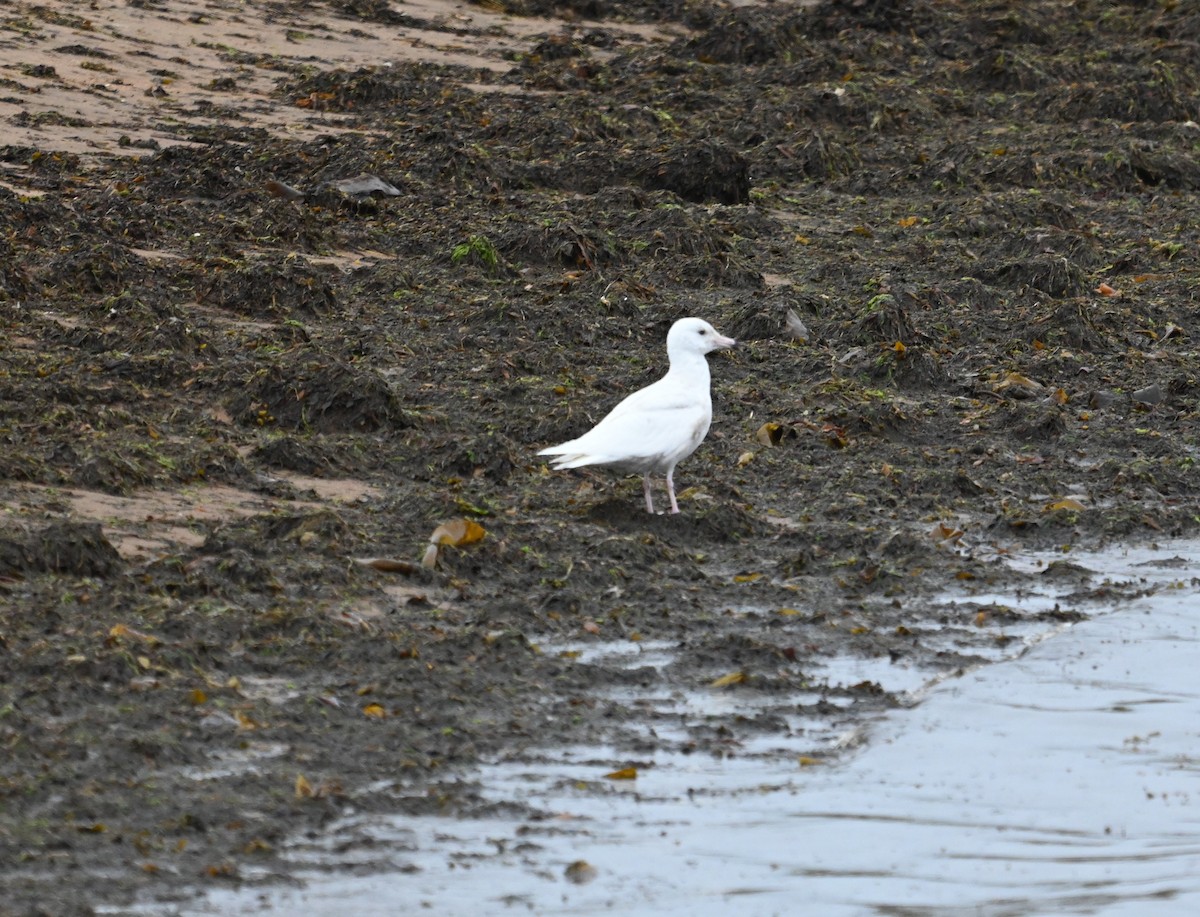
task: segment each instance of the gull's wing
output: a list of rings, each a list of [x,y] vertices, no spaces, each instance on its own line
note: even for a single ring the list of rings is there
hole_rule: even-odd
[[[656,383],[631,395],[619,404],[590,431],[574,440],[542,450],[539,454],[555,455],[554,467],[568,468],[589,465],[618,465],[637,470],[649,470],[673,464],[693,451],[702,440],[711,421],[711,401],[674,385],[664,386]]]

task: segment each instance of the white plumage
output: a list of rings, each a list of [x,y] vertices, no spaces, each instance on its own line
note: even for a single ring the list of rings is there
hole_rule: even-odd
[[[642,474],[647,511],[654,513],[650,477],[651,473],[665,474],[672,513],[679,513],[673,482],[673,472],[677,463],[695,451],[708,432],[712,415],[709,369],[705,355],[714,350],[734,347],[737,341],[719,334],[707,321],[692,317],[675,321],[667,336],[667,349],[670,365],[666,374],[656,382],[626,397],[592,429],[576,439],[541,450],[538,455],[552,455],[553,468],[564,469],[590,465],[614,467]]]

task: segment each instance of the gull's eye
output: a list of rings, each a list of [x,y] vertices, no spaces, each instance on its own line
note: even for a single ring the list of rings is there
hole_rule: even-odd
[[[702,336],[706,335],[706,330],[702,328],[698,330],[698,333]]]

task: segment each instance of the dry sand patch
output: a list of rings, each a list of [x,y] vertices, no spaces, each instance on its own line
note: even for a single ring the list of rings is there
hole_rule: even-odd
[[[348,116],[323,110],[320,98],[279,98],[276,84],[291,71],[385,67],[405,61],[478,69],[482,74],[508,72],[512,56],[526,50],[532,37],[573,27],[556,20],[510,16],[452,0],[418,0],[393,5],[394,22],[367,21],[343,15],[323,4],[294,4],[287,8],[264,2],[204,2],[197,0],[83,5],[62,0],[33,3],[17,0],[0,13],[0,116],[8,143],[61,152],[140,155],[165,145],[188,142],[188,129],[237,122],[301,141],[347,129]],[[657,27],[605,24],[629,41],[663,40],[669,33]],[[3,185],[20,191],[19,181]]]

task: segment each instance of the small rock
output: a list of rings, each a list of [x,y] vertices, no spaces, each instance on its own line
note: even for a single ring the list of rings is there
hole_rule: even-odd
[[[1159,384],[1155,383],[1131,393],[1132,400],[1136,403],[1151,406],[1160,403],[1164,397],[1164,393],[1162,388]]]

